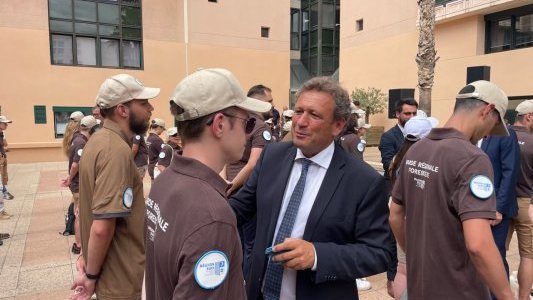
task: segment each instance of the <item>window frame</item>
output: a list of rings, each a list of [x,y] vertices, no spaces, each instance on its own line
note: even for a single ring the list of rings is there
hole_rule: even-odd
[[[69,115],[76,111],[81,111],[85,116],[92,115],[92,108],[94,107],[76,106],[52,106],[52,116],[53,120],[54,136],[57,139],[62,139],[64,135],[64,133],[62,134],[58,134],[57,130],[57,126],[56,113],[66,113]]]
[[[72,19],[59,18],[50,16],[50,0],[47,1],[48,9],[48,24],[50,52],[50,61],[51,65],[58,66],[93,67],[94,68],[121,69],[144,70],[143,31],[142,4],[142,0],[139,0],[138,4],[128,3],[127,0],[118,0],[114,1],[104,0],[82,0],[82,1],[95,3],[96,15],[96,21],[83,21],[75,19],[75,0],[71,0],[71,11]],[[53,35],[71,36],[72,40],[72,64],[55,63],[53,53]],[[81,37],[95,38],[95,51],[96,65],[91,65],[79,64],[77,56],[77,47],[76,38]],[[119,47],[119,56],[118,54],[119,66],[102,66],[101,43],[101,38],[109,40],[114,40],[118,41]],[[124,41],[130,41],[139,42],[139,67],[129,67],[124,65],[124,53],[122,45]],[[98,3],[117,5],[119,15],[118,24],[105,23],[99,21]],[[139,26],[129,25],[123,25],[121,16],[123,7],[133,7],[139,9]],[[72,27],[72,31],[68,32],[56,30],[52,30],[50,25],[52,21],[62,21],[71,22]],[[76,33],[76,23],[88,24],[92,24],[96,25],[96,34]],[[117,36],[100,35],[100,26],[117,26],[119,31]],[[123,37],[123,28],[136,29],[140,30],[140,38]]]
[[[485,54],[499,53],[502,52],[528,48],[533,47],[533,45],[526,47],[516,47],[516,21],[518,17],[520,17],[533,14],[533,4],[528,5],[495,13],[484,16],[485,24]],[[511,19],[511,32],[509,49],[504,49],[495,51],[491,49],[492,41],[491,35],[492,31],[493,24],[504,19]]]

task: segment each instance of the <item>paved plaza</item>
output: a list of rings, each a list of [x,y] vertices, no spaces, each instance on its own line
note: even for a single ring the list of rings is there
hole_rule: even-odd
[[[70,286],[76,274],[75,265],[76,255],[71,254],[70,249],[73,242],[73,236],[65,237],[59,234],[64,228],[65,213],[70,201],[71,193],[67,188],[60,187],[60,180],[67,175],[67,162],[62,162],[50,163],[14,164],[9,166],[10,190],[15,196],[15,200],[5,200],[7,210],[14,215],[10,220],[0,221],[0,232],[6,232],[11,234],[12,238],[4,240],[4,245],[0,247],[0,299],[68,299],[70,292]],[[367,279],[373,284],[372,290],[360,292],[360,299],[392,299],[387,295],[385,274],[380,274]],[[379,153],[376,147],[370,147],[365,154],[365,159],[373,166],[379,169],[380,165]],[[513,240],[508,256],[511,271],[516,270],[519,262],[516,240]],[[145,193],[149,191],[150,184],[145,177]]]

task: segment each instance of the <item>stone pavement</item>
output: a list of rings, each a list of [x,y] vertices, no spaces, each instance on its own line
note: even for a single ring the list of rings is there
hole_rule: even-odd
[[[50,163],[14,164],[9,166],[9,175],[10,179],[9,188],[15,199],[5,201],[7,210],[15,216],[9,220],[0,221],[0,232],[6,232],[11,234],[12,238],[4,240],[4,245],[0,247],[0,299],[67,299],[70,294],[70,286],[76,274],[75,265],[76,256],[70,253],[73,237],[65,237],[59,234],[64,228],[64,221],[66,210],[70,202],[71,194],[69,190],[59,186],[60,180],[67,175],[67,162]],[[375,299],[391,299],[386,293],[386,278],[384,273],[367,278],[373,285],[372,290],[360,292],[360,299],[368,300]],[[379,152],[376,147],[369,147],[364,158],[373,166],[380,170],[380,162]],[[516,241],[512,242],[508,258],[511,270],[516,270],[519,260],[517,250]],[[145,194],[149,189],[149,181],[145,178]]]

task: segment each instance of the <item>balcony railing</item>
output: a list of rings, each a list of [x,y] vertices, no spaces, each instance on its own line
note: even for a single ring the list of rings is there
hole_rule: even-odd
[[[435,0],[435,11],[436,21],[458,16],[469,15],[478,13],[482,13],[485,9],[505,3],[511,2],[517,0]]]

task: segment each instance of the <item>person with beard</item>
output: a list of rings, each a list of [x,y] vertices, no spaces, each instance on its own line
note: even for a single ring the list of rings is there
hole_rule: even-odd
[[[272,107],[268,112],[261,114],[252,114],[256,121],[255,126],[251,133],[247,134],[246,139],[246,145],[241,160],[226,165],[226,178],[230,183],[230,187],[227,191],[227,196],[230,196],[239,190],[250,176],[259,158],[264,147],[272,141],[272,133],[269,126],[263,121],[272,117]],[[241,241],[243,245],[244,260],[243,267],[245,277],[249,269],[251,252],[255,238],[256,220],[254,219],[240,227]],[[247,94],[248,97],[260,100],[272,104],[273,100],[271,89],[263,85],[259,84],[250,88]]]
[[[396,125],[382,135],[378,149],[380,150],[385,178],[389,180],[389,167],[394,157],[402,147],[404,140],[405,133],[404,126],[408,120],[417,115],[418,103],[412,98],[406,98],[396,102],[395,108],[397,121],[397,125]],[[393,283],[396,273],[398,261],[396,255],[393,255],[393,258],[389,264],[389,267],[387,273],[387,288],[388,294],[394,298]],[[390,246],[393,254],[397,253],[396,242],[391,232]]]
[[[143,229],[145,205],[143,193],[143,185],[131,153],[131,142],[134,134],[144,134],[147,130],[153,107],[148,100],[158,96],[161,89],[146,87],[137,79],[127,74],[119,74],[105,80],[99,90],[96,101],[105,120],[103,128],[96,132],[87,143],[80,161],[79,178],[79,213],[82,253],[77,262],[78,275],[72,286],[74,292],[71,299],[90,299],[95,292],[98,299],[141,299],[141,295],[144,267],[144,236]]]

